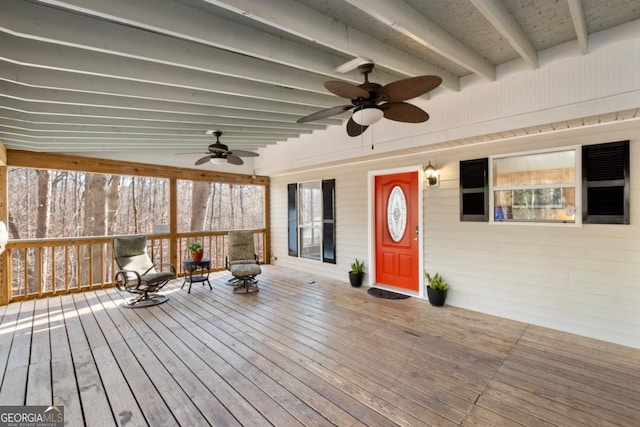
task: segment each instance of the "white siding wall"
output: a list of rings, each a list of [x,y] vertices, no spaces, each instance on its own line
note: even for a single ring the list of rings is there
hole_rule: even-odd
[[[271,178],[272,218],[274,263],[343,280],[348,285],[347,271],[354,257],[365,258],[365,272],[369,264],[367,233],[368,211],[367,172],[377,170],[435,162],[440,170],[441,180],[439,187],[424,189],[423,196],[425,238],[424,243],[424,268],[431,272],[440,272],[452,286],[446,303],[457,306],[640,348],[640,177],[640,124],[636,123],[635,128],[619,131],[604,131],[583,136],[563,137],[550,135],[505,143],[480,145],[466,148],[384,161],[369,162]],[[599,225],[567,226],[492,224],[459,221],[459,161],[505,153],[614,141],[631,139],[631,225]],[[336,178],[337,265],[287,256],[287,183]]]
[[[640,348],[640,178],[640,125],[634,131],[606,132],[571,138],[548,137],[523,144],[516,142],[464,150],[438,157],[442,169],[442,180],[439,189],[425,191],[424,203],[426,231],[425,266],[429,271],[440,271],[450,283],[449,304]],[[553,147],[616,141],[631,139],[631,225],[607,225],[585,224],[581,227],[569,226],[496,224],[459,222],[459,161],[502,153],[509,153]]]
[[[382,120],[358,138],[347,138],[343,127],[337,126],[265,149],[256,160],[257,172],[272,176],[272,242],[276,263],[345,280],[345,287],[350,263],[356,257],[365,259],[367,272],[368,171],[434,163],[440,168],[442,181],[439,188],[424,189],[424,267],[432,272],[440,272],[452,286],[447,303],[454,305],[640,348],[640,158],[640,120],[611,125],[602,125],[565,131],[550,124],[608,114],[640,106],[640,23],[635,22],[613,32],[602,32],[590,37],[590,53],[581,57],[570,44],[540,53],[540,69],[525,70],[518,61],[498,67],[496,82],[462,80],[463,90],[455,94],[438,90],[430,100],[413,100],[431,114],[431,121],[418,125],[400,124]],[[631,139],[631,225],[585,225],[581,227],[475,223],[459,221],[459,161],[505,153],[615,141]],[[288,257],[287,250],[286,183],[336,178],[337,265]],[[435,152],[427,150],[429,145],[458,139],[538,125],[557,132],[534,137],[520,138]],[[404,149],[423,150],[423,154],[337,166],[326,165],[370,155],[372,141],[375,145],[375,152],[396,156]],[[304,173],[291,172],[306,169]]]

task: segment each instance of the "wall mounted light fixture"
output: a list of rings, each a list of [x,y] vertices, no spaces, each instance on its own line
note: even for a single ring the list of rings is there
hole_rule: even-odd
[[[439,179],[439,175],[437,170],[429,161],[428,165],[424,168],[424,173],[428,183],[430,187],[438,184]]]

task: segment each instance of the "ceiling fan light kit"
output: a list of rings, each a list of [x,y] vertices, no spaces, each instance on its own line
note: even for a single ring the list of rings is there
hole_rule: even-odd
[[[429,115],[419,107],[404,101],[421,96],[434,89],[442,83],[442,79],[438,76],[420,76],[399,80],[383,86],[377,83],[369,82],[368,76],[374,68],[374,64],[368,63],[357,66],[364,78],[364,83],[357,86],[347,82],[339,81],[328,81],[324,83],[325,88],[335,95],[349,99],[352,105],[343,105],[324,109],[298,119],[296,123],[304,123],[330,117],[355,108],[354,112],[348,121],[346,126],[347,134],[352,137],[360,135],[371,125],[377,122],[383,117],[390,120],[407,123],[421,123],[429,120]]]
[[[355,111],[352,116],[353,120],[357,123],[364,126],[368,126],[373,124],[377,122],[382,119],[384,115],[383,111],[375,107],[364,107]]]
[[[217,165],[222,165],[226,163],[228,161],[224,158],[220,157],[211,157],[209,160],[212,164]]]

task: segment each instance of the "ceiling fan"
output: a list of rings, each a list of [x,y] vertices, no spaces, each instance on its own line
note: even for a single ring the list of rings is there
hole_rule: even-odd
[[[439,76],[420,76],[399,80],[383,86],[377,83],[369,82],[368,77],[375,66],[371,62],[358,66],[358,70],[364,77],[364,83],[357,86],[347,82],[339,81],[328,81],[324,83],[325,88],[334,94],[351,100],[351,105],[342,105],[318,111],[297,120],[297,123],[304,123],[330,117],[354,109],[354,113],[347,123],[347,134],[352,137],[360,135],[372,124],[384,117],[390,120],[409,123],[420,123],[428,120],[429,116],[425,111],[418,107],[403,101],[420,96],[436,88],[443,82]]]
[[[212,133],[216,138],[216,142],[208,146],[208,152],[206,156],[199,159],[195,162],[195,165],[201,165],[209,161],[216,164],[223,164],[226,162],[235,165],[241,165],[244,163],[241,157],[256,157],[260,155],[253,152],[241,150],[230,150],[227,145],[220,143],[219,139],[222,134],[222,131],[215,131]]]

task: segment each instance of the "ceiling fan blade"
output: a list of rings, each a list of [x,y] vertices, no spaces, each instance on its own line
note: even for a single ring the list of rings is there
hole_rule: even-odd
[[[241,158],[231,154],[230,153],[227,157],[227,162],[234,165],[241,165],[244,163],[242,159]]]
[[[354,118],[350,118],[346,125],[347,133],[349,136],[354,137],[359,135],[363,133],[369,127],[367,126],[361,125],[357,123],[352,119]]]
[[[341,106],[337,106],[322,110],[316,112],[301,118],[297,120],[297,123],[304,123],[317,120],[327,118],[336,115],[353,108],[353,105],[343,105]]]
[[[442,79],[437,76],[419,76],[400,80],[388,84],[379,89],[377,96],[378,100],[390,102],[400,102],[420,96],[436,88],[442,83]]]
[[[210,155],[203,157],[197,160],[194,164],[197,165],[201,165],[206,163],[213,157]]]
[[[380,105],[379,107],[383,112],[386,119],[400,122],[411,123],[419,123],[429,121],[429,115],[422,109],[412,104],[403,102],[391,102]]]
[[[369,98],[369,92],[361,87],[346,82],[340,81],[326,81],[324,84],[325,88],[334,94],[348,99],[363,98]]]
[[[242,150],[229,150],[231,151],[227,151],[228,155],[231,155],[239,157],[258,157],[259,155],[258,153]]]

